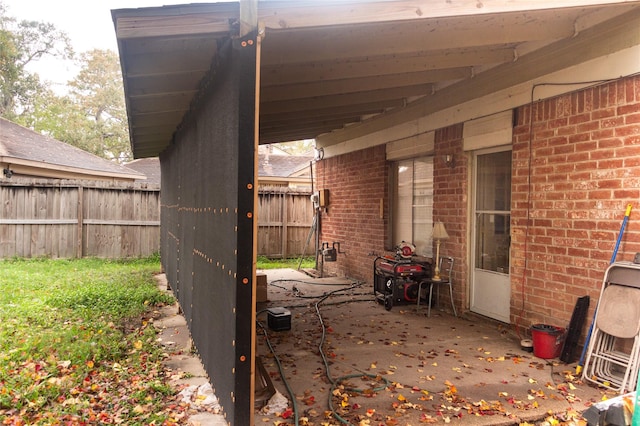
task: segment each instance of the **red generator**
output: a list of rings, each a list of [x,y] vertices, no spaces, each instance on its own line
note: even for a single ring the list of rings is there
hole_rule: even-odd
[[[394,304],[399,304],[416,303],[418,296],[419,281],[431,277],[431,265],[429,261],[419,261],[414,257],[407,258],[400,256],[396,256],[396,258],[388,257],[377,257],[374,262],[374,294],[377,300],[384,305],[387,310],[390,310]]]

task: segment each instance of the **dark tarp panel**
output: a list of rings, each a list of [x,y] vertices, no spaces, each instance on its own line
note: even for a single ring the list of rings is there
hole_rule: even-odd
[[[255,312],[253,298],[254,175],[255,137],[255,84],[256,44],[229,39],[221,43],[220,53],[189,114],[174,137],[173,143],[161,156],[162,196],[162,263],[171,286],[181,305],[196,347],[229,422],[236,425],[249,425],[253,415],[253,337]]]

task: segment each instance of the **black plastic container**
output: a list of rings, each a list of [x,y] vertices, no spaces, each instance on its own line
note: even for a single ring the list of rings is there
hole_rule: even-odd
[[[284,308],[280,307],[276,307],[274,308],[269,308],[267,312],[268,314],[268,326],[271,330],[276,331],[285,331],[291,329],[291,315],[290,311]]]

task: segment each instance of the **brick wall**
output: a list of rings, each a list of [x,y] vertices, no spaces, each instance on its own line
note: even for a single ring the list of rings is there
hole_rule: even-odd
[[[332,273],[342,276],[347,276],[372,282],[374,254],[392,254],[385,245],[389,235],[389,178],[384,145],[324,160],[317,164],[318,189],[329,189],[331,204],[326,212],[322,213],[321,225],[322,231],[321,242],[339,241],[346,255],[339,254],[337,262],[327,262],[324,266],[325,273]],[[450,238],[441,244],[441,254],[454,256],[455,303],[457,307],[466,306],[467,282],[466,242],[467,228],[467,159],[462,150],[462,125],[456,125],[436,132],[436,146],[434,166],[434,220],[444,223]],[[453,169],[448,167],[441,158],[446,154],[454,155],[455,162]],[[381,199],[383,203],[383,218],[379,217]],[[448,299],[442,300],[441,306],[449,307]],[[449,295],[441,292],[443,298]]]
[[[351,277],[372,282],[374,256],[371,253],[381,253],[384,249],[384,244],[387,231],[388,207],[388,170],[385,159],[386,151],[384,145],[322,160],[316,164],[317,188],[330,190],[330,204],[327,210],[321,213],[321,242],[341,242],[341,250],[347,254],[338,254],[337,262],[325,262],[324,273]],[[380,215],[381,200],[383,204],[383,216]]]
[[[435,135],[434,180],[434,197],[433,218],[434,222],[442,221],[450,238],[441,243],[440,254],[454,257],[453,283],[455,307],[460,312],[464,311],[468,306],[466,294],[468,293],[467,239],[468,181],[468,157],[463,153],[462,125],[458,124],[436,131]],[[447,166],[442,158],[446,155],[452,155],[454,160],[453,167]],[[444,299],[439,302],[439,306],[449,307],[448,295],[441,291],[441,295]]]
[[[511,279],[511,322],[524,329],[537,322],[563,326],[568,324],[577,298],[589,294],[593,300],[588,318],[592,316],[605,270],[609,263],[627,204],[632,203],[633,210],[616,260],[632,260],[636,252],[640,252],[640,77],[633,77],[528,105],[516,110],[513,143]],[[337,263],[325,263],[325,272],[371,281],[373,253],[383,254],[388,235],[388,172],[384,146],[380,146],[323,160],[317,164],[318,188],[331,190],[331,204],[327,212],[322,213],[322,241],[339,241],[346,254],[339,254]],[[434,221],[443,221],[450,236],[441,246],[441,252],[456,258],[454,296],[457,308],[468,309],[468,238],[469,156],[462,151],[462,124],[436,131],[434,167]],[[442,158],[446,153],[455,156],[454,168],[446,166]],[[384,200],[383,218],[380,218],[380,200]]]
[[[513,149],[512,210],[512,283],[511,314],[513,322],[525,326],[535,323],[543,323],[565,326],[569,321],[577,298],[589,293],[591,300],[590,319],[597,301],[604,273],[612,255],[627,204],[631,203],[634,209],[619,250],[617,260],[631,260],[636,252],[640,252],[640,130],[640,77],[633,77],[591,88],[522,107],[517,110]]]

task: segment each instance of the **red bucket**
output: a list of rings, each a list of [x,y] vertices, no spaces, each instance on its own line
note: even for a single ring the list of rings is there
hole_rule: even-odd
[[[564,328],[543,324],[535,324],[531,326],[531,331],[533,343],[533,352],[535,356],[544,359],[556,358],[560,356],[565,338],[565,330]]]

